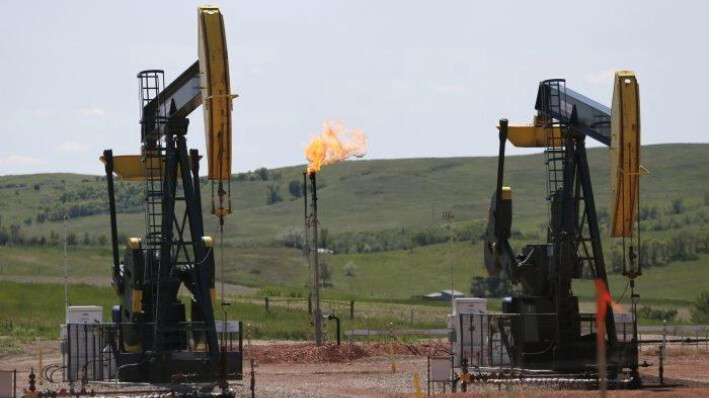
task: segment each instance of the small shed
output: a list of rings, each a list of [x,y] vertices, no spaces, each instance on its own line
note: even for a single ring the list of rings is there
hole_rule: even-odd
[[[436,292],[424,295],[422,299],[427,300],[450,301],[454,298],[460,298],[465,297],[465,294],[461,292],[456,290],[452,290],[448,289],[449,290],[443,290],[439,292]]]

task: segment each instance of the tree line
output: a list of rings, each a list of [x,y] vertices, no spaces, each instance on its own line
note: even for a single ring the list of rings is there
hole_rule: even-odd
[[[24,232],[19,224],[11,224],[8,226],[0,225],[0,245],[17,245],[40,246],[51,246],[62,245],[64,242],[64,236],[53,230],[49,232],[49,236],[41,235],[26,236]],[[108,244],[108,238],[104,235],[93,235],[86,232],[78,235],[73,232],[68,232],[66,238],[67,245],[74,246],[80,245],[87,246],[103,246]],[[119,242],[126,242],[127,236],[119,236]]]
[[[485,226],[484,221],[476,220],[475,221],[459,222],[450,227],[446,225],[431,227],[401,227],[370,231],[350,231],[332,235],[327,228],[320,229],[319,247],[332,250],[336,253],[366,253],[396,250],[408,250],[416,247],[437,244],[451,241],[476,243],[481,239]],[[275,240],[276,245],[293,248],[303,248],[303,230],[298,228],[290,228],[277,236]],[[516,238],[523,235],[518,231],[514,231]]]

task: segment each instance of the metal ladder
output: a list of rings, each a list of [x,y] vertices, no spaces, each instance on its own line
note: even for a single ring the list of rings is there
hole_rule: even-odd
[[[166,121],[163,109],[156,109],[146,114],[145,107],[158,96],[164,87],[164,72],[160,70],[147,70],[139,73],[142,135],[142,160],[144,175],[144,188],[146,207],[145,216],[146,220],[145,249],[159,251],[163,237],[162,232],[162,206],[164,193],[163,180],[163,174],[165,159],[164,139],[162,134],[151,135],[155,130],[159,131]]]
[[[562,103],[566,104],[565,97],[565,81],[561,79],[544,80],[541,85],[545,86],[542,91],[542,116],[544,120],[542,122],[546,132],[545,162],[547,169],[547,200],[551,201],[553,195],[560,191],[563,187],[565,156],[565,149],[563,141],[560,137],[554,137],[554,129],[563,132],[564,124],[560,121],[558,117],[563,114]]]

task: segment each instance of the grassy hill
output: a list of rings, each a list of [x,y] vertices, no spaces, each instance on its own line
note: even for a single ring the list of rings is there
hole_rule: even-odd
[[[353,247],[322,258],[331,270],[333,287],[324,290],[327,298],[370,300],[401,300],[449,287],[452,268],[454,288],[468,293],[472,276],[484,276],[480,241],[470,244],[485,218],[496,175],[496,157],[420,159],[353,161],[327,167],[318,176],[320,221],[334,243],[345,238],[353,242]],[[0,246],[0,277],[32,282],[59,282],[62,276],[63,250],[58,244],[62,235],[61,215],[65,210],[76,213],[67,226],[77,240],[69,249],[72,280],[105,286],[109,279],[110,249],[104,239],[109,236],[105,183],[102,177],[71,174],[44,174],[0,177],[0,231],[9,232],[13,227],[26,244]],[[706,290],[709,231],[709,186],[705,183],[709,165],[707,143],[644,146],[642,163],[652,173],[642,179],[642,207],[647,213],[642,233],[644,241],[658,243],[665,261],[647,270],[637,284],[645,304],[680,308],[687,307],[701,290]],[[301,231],[303,222],[303,202],[289,194],[288,183],[302,180],[303,165],[236,175],[232,183],[234,213],[227,220],[225,231],[225,281],[260,288],[263,295],[304,296],[309,271],[299,249],[284,246],[283,236]],[[543,241],[543,229],[547,216],[545,171],[542,153],[507,158],[505,182],[514,192],[513,246],[519,250],[524,244]],[[142,184],[118,182],[119,233],[126,236],[143,236]],[[596,200],[601,214],[609,208],[609,151],[603,147],[589,150]],[[444,234],[442,215],[443,211],[454,211],[456,231],[471,230],[469,236],[453,243],[425,244],[416,239],[417,234]],[[211,186],[205,181],[202,187],[206,233],[217,236],[217,220],[209,215]],[[402,240],[405,246],[395,250],[369,247],[360,240]],[[618,252],[617,242],[605,237],[604,246],[608,267]],[[626,286],[622,277],[613,274],[610,285],[617,298]],[[278,187],[283,200],[269,206],[266,200],[269,187]],[[585,301],[593,298],[592,289],[580,281],[575,289]],[[668,252],[677,239],[689,239],[681,252]],[[602,218],[602,226],[606,237],[608,218]],[[0,319],[7,313],[0,306]]]
[[[320,218],[322,225],[333,233],[352,231],[374,231],[387,228],[436,226],[440,224],[442,211],[452,210],[457,221],[484,219],[495,182],[496,157],[376,160],[353,161],[327,167],[319,175]],[[74,204],[85,203],[89,211],[104,211],[100,214],[72,218],[70,227],[80,238],[87,231],[92,237],[109,236],[105,199],[105,182],[101,177],[70,174],[41,174],[0,177],[0,221],[2,225],[18,224],[26,236],[45,236],[48,240],[52,231],[59,235],[63,227],[60,221],[38,223],[37,214],[65,209]],[[268,180],[232,181],[234,214],[227,219],[225,239],[228,243],[238,246],[262,245],[271,242],[280,234],[302,226],[302,200],[295,200],[288,192],[288,183],[293,180],[301,181],[303,165],[268,171]],[[652,173],[642,180],[642,206],[659,206],[663,211],[673,199],[682,198],[685,204],[702,203],[707,190],[706,175],[709,170],[709,144],[673,144],[644,146],[642,163]],[[514,193],[514,228],[524,232],[534,232],[546,220],[545,185],[543,154],[508,157],[506,166],[505,184],[512,186]],[[119,214],[119,232],[131,236],[142,236],[144,231],[142,207],[140,203],[141,184],[120,182],[118,190],[125,193],[117,205],[132,212]],[[589,152],[597,206],[608,209],[609,204],[609,151],[605,148],[593,148]],[[270,205],[266,204],[267,191],[270,185],[279,187],[283,201]],[[204,210],[208,213],[211,205],[211,185],[204,181],[202,189]],[[205,222],[208,233],[216,230],[216,219],[207,215]]]

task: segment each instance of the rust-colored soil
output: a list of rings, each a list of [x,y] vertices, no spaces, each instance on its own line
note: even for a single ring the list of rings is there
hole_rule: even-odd
[[[414,380],[417,373],[423,394],[427,391],[426,355],[442,355],[449,348],[447,343],[407,344],[368,343],[333,345],[317,348],[309,343],[265,342],[256,342],[247,350],[245,363],[245,380],[232,384],[238,396],[249,396],[250,354],[255,360],[256,397],[354,397],[369,396],[392,397],[415,397]],[[677,385],[630,391],[610,391],[607,396],[612,397],[662,398],[675,397],[709,397],[709,363],[709,354],[701,348],[687,347],[669,350],[665,366],[666,380]],[[555,387],[527,385],[507,388],[487,385],[472,385],[469,393],[444,394],[441,386],[435,387],[437,395],[443,397],[493,397],[566,398],[599,397],[598,391],[562,390]],[[37,366],[37,344],[27,344],[20,355],[0,357],[0,369],[17,369],[21,372],[18,379],[21,388],[26,387],[28,368]],[[658,369],[654,348],[644,350],[643,359],[655,365],[642,370],[647,384],[656,384]],[[58,342],[43,342],[44,365],[61,362]],[[89,385],[88,389],[102,390],[100,385]],[[392,362],[396,368],[396,372],[392,374]],[[393,362],[391,354],[392,347],[394,352]]]

